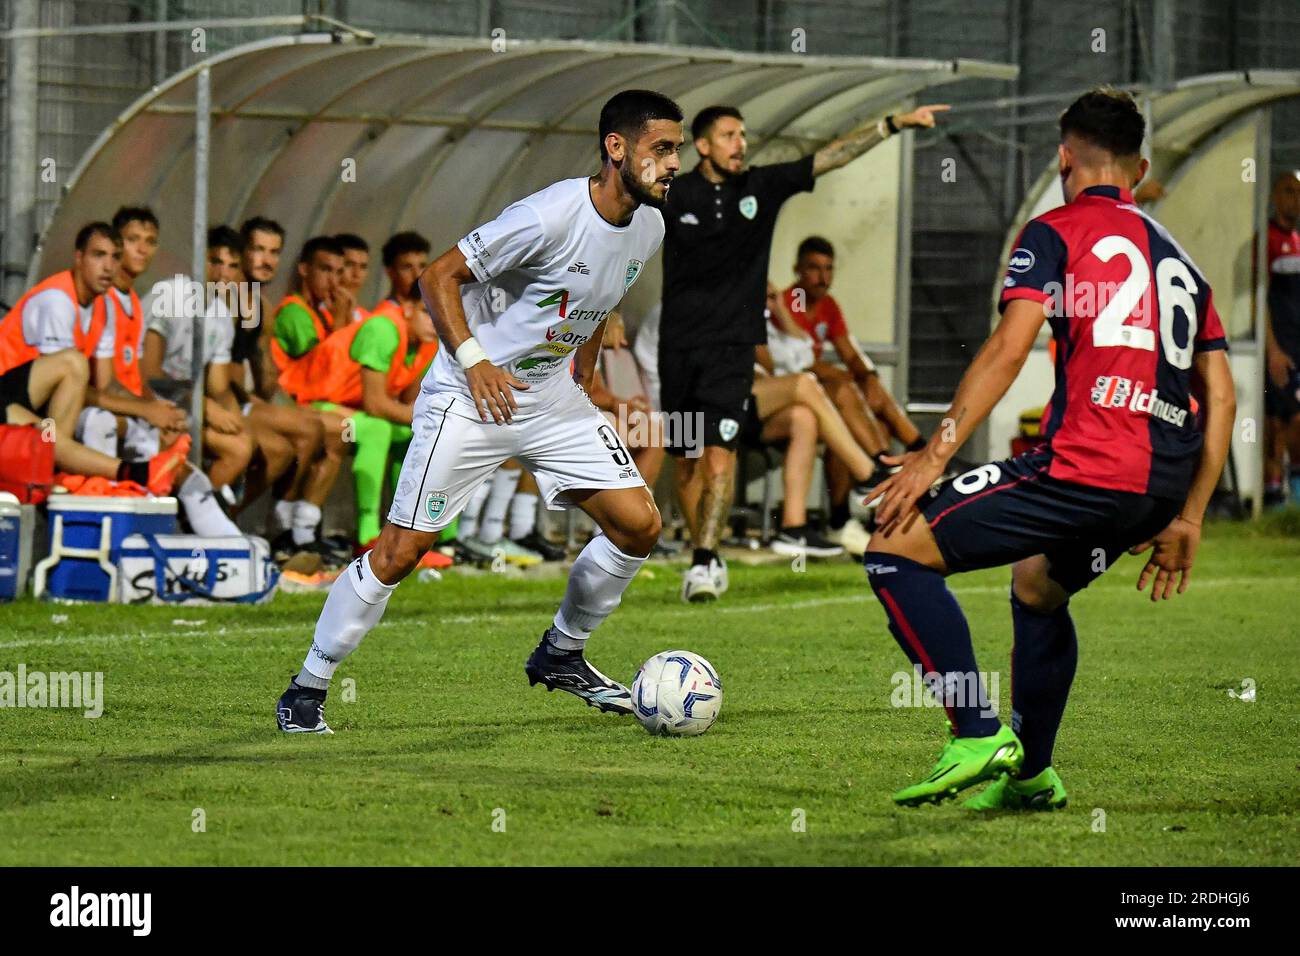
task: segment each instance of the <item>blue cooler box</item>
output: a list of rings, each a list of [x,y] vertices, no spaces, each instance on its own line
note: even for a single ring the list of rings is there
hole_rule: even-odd
[[[174,497],[152,498],[131,498],[55,495],[48,500],[50,555],[35,568],[34,595],[61,599],[105,602],[117,598],[116,568],[123,540],[135,533],[172,534],[177,530],[177,501]]]
[[[21,506],[14,495],[0,492],[0,601],[14,600],[21,591],[20,584]]]

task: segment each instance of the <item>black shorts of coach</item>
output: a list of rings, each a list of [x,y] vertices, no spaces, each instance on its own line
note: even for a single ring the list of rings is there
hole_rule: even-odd
[[[1016,458],[982,465],[944,483],[920,504],[921,514],[928,523],[950,573],[1007,565],[1041,553],[1049,559],[1049,576],[1071,595],[1085,588],[1130,548],[1157,535],[1178,515],[1182,502],[1138,493],[1112,490],[1060,480],[1047,475],[1052,453],[1044,445]]]
[[[1286,382],[1281,386],[1274,384],[1269,377],[1265,374],[1265,408],[1266,416],[1288,422],[1300,415],[1300,369],[1291,368],[1288,372]]]
[[[755,348],[750,344],[676,350],[661,348],[659,362],[661,409],[677,420],[665,430],[669,453],[680,456],[690,452],[692,444],[735,450],[745,420],[753,386]],[[701,434],[697,421],[704,426]]]

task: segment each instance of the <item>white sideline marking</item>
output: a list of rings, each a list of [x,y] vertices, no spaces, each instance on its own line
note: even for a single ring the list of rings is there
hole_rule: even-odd
[[[799,610],[843,604],[854,604],[870,600],[870,588],[864,582],[861,593],[787,602],[773,602],[715,607],[708,611],[678,605],[664,608],[660,615],[669,618],[692,617],[699,621],[708,613],[723,614],[767,613],[784,610]],[[161,630],[74,637],[32,638],[0,643],[0,649],[36,646],[118,642],[165,636],[176,633],[174,628]],[[301,622],[235,628],[227,624],[220,625],[211,636],[235,638],[258,634],[271,634],[297,630],[307,638],[309,625],[305,620]],[[488,614],[460,615],[439,618],[437,623],[453,625],[491,623],[513,617],[536,617],[539,611],[519,609]],[[1194,579],[1189,586],[1189,593],[1206,588],[1228,587],[1285,581],[1290,582],[1290,577],[1271,577]],[[1010,581],[1003,585],[987,585],[953,588],[955,594],[1009,594]],[[1149,592],[1139,592],[1130,584],[1134,596],[1149,603]],[[396,622],[380,622],[379,628],[397,627]]]

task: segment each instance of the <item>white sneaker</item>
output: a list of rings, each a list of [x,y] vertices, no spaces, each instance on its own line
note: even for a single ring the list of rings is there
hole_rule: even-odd
[[[728,569],[726,563],[721,557],[711,561],[709,569],[712,574],[719,596],[729,588]]]
[[[807,529],[803,534],[796,534],[783,530],[771,541],[770,548],[774,553],[785,556],[836,557],[844,554],[844,548],[838,543],[812,529]]]
[[[851,517],[841,529],[828,531],[826,537],[842,547],[849,554],[854,557],[861,557],[866,551],[870,538],[870,534],[860,520]]]
[[[688,568],[684,576],[681,596],[682,602],[698,603],[716,600],[721,592],[718,585],[718,581],[713,572],[717,566],[716,562],[711,562],[710,566],[694,565]]]

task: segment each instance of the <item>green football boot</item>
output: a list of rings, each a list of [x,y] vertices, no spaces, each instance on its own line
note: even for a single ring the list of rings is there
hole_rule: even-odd
[[[1019,740],[1009,727],[1003,725],[996,734],[986,737],[951,737],[930,774],[924,781],[905,788],[893,794],[893,801],[899,805],[913,806],[929,802],[935,803],[954,796],[961,790],[1006,773],[1014,773],[1023,761],[1023,748]]]
[[[1064,808],[1067,803],[1067,795],[1059,775],[1050,766],[1033,777],[1023,780],[1004,775],[979,794],[963,802],[964,807],[974,810],[1025,810],[1048,811]]]

